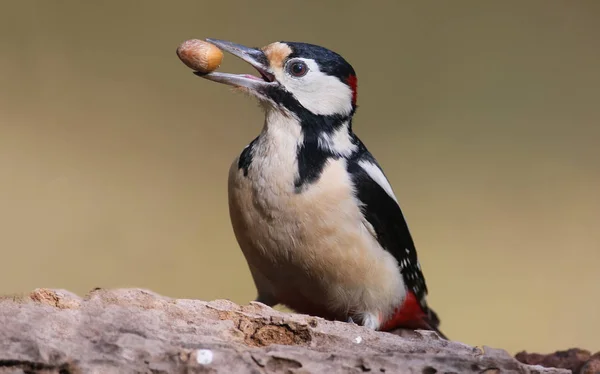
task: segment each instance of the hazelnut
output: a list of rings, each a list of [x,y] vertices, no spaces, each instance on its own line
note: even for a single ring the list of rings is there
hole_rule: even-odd
[[[221,64],[223,57],[223,53],[219,48],[212,44],[205,41],[194,39],[183,41],[183,43],[177,48],[177,54],[180,59],[185,65],[194,70],[203,73],[208,73],[217,69]]]

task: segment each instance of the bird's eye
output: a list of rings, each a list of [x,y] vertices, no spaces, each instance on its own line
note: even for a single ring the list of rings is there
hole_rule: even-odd
[[[300,61],[296,61],[291,64],[288,70],[289,70],[290,74],[294,76],[295,77],[300,77],[304,76],[308,72],[308,68],[306,64],[305,63]]]

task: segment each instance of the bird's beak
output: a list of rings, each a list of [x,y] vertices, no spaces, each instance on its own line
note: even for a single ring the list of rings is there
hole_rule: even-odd
[[[213,44],[223,51],[228,52],[238,57],[252,65],[260,73],[260,77],[247,74],[233,74],[217,72],[205,73],[195,72],[196,75],[209,80],[234,86],[247,88],[253,91],[260,91],[261,88],[276,85],[274,74],[270,69],[268,60],[264,52],[259,49],[250,48],[237,44],[231,42],[214,39],[206,39],[208,42]]]

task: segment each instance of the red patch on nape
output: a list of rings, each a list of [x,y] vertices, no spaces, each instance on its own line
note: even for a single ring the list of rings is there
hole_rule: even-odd
[[[347,84],[351,87],[352,91],[352,104],[355,105],[356,105],[357,97],[357,79],[356,75],[350,75],[347,79]]]
[[[420,304],[416,296],[413,292],[409,291],[403,304],[395,310],[394,314],[390,318],[383,322],[379,329],[382,331],[390,331],[398,328],[421,329],[428,329],[430,328],[427,322],[427,317]]]

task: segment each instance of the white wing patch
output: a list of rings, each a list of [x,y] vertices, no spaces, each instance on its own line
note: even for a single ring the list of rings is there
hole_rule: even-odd
[[[367,173],[371,178],[374,182],[375,181],[397,204],[398,202],[394,194],[391,186],[389,182],[381,170],[378,166],[370,162],[365,160],[358,161],[358,163]]]

